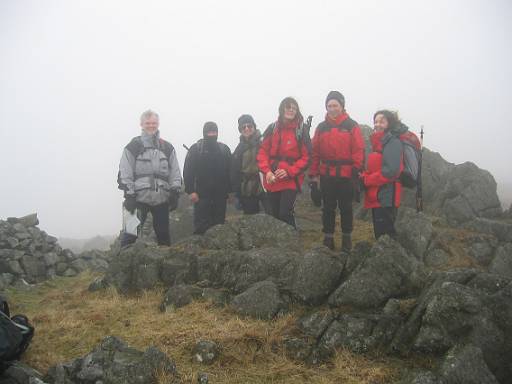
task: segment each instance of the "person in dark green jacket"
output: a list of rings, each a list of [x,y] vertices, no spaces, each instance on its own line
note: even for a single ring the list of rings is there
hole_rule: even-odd
[[[264,190],[261,184],[259,171],[256,159],[261,139],[261,135],[260,131],[256,129],[256,125],[252,116],[244,113],[238,120],[238,127],[240,134],[240,141],[233,154],[231,170],[231,176],[232,188],[238,198],[244,214],[255,214],[260,212],[260,204],[264,206]]]

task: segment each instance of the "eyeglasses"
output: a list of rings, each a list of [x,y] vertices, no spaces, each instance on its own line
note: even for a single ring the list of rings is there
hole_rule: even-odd
[[[241,129],[245,129],[247,128],[251,129],[255,127],[251,124],[243,124],[241,127]]]

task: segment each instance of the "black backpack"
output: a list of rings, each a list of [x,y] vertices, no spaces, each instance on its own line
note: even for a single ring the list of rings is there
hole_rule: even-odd
[[[0,373],[7,369],[10,361],[18,360],[28,347],[34,334],[34,328],[29,322],[27,317],[23,315],[16,315],[11,318],[8,304],[6,300],[0,296]]]

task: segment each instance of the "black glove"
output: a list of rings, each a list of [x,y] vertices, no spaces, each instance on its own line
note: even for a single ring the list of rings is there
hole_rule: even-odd
[[[131,213],[133,214],[135,212],[136,206],[136,200],[135,196],[126,196],[123,204],[126,209]]]
[[[318,183],[316,182],[310,182],[309,184],[310,188],[310,192],[311,198],[315,206],[320,207],[322,203],[322,198],[320,189],[318,187]]]
[[[180,192],[176,190],[172,190],[170,191],[169,204],[169,211],[173,211],[177,209],[178,205],[179,197]]]

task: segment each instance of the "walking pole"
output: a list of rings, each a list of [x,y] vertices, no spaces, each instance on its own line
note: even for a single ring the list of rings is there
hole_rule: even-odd
[[[418,178],[416,194],[416,206],[417,212],[422,212],[423,210],[422,188],[422,177],[421,179],[422,172],[422,168],[423,146],[423,140],[424,132],[423,125],[421,125],[420,137],[420,141],[421,149],[419,161]]]

